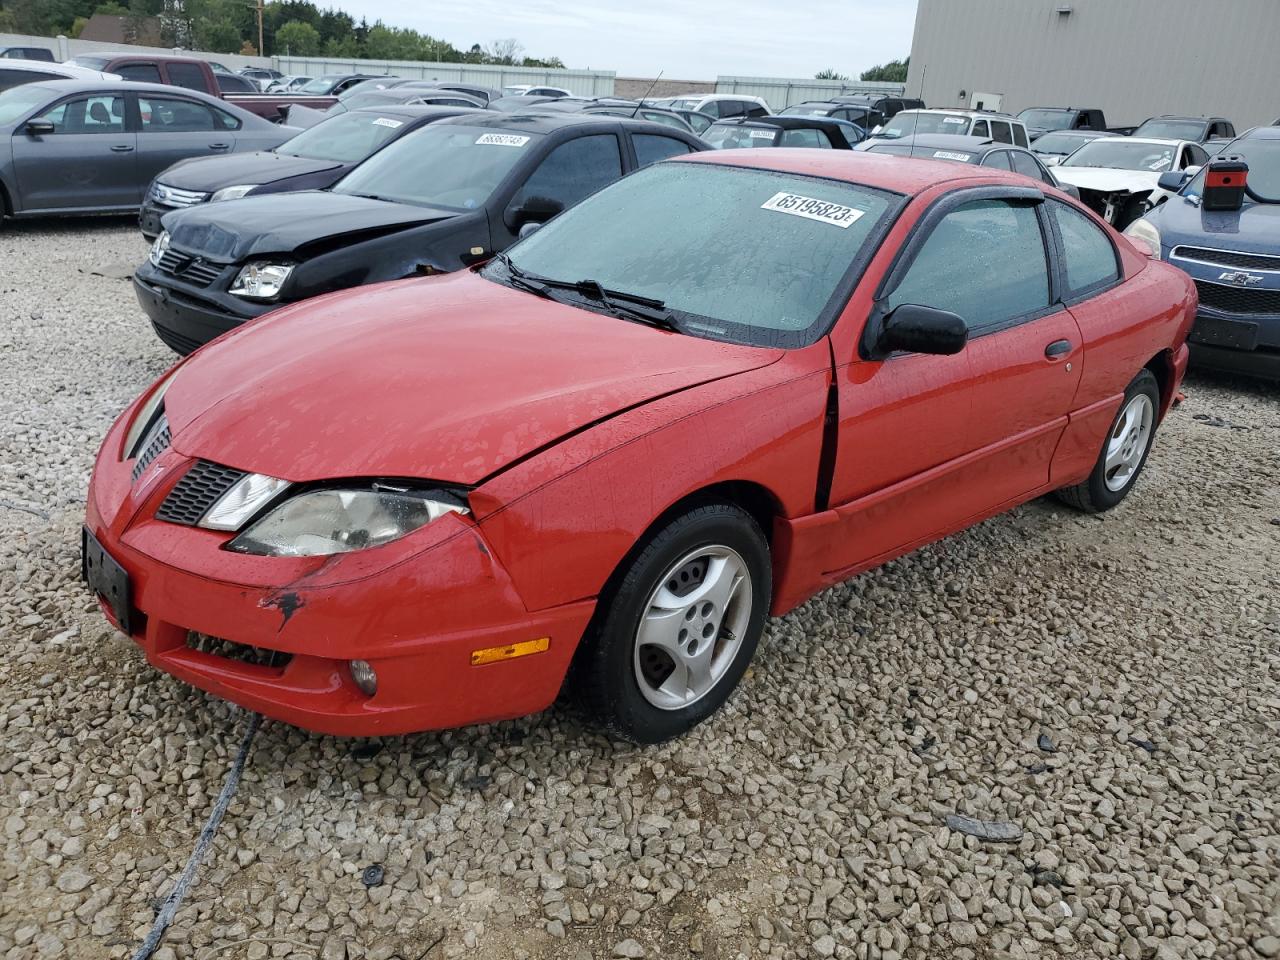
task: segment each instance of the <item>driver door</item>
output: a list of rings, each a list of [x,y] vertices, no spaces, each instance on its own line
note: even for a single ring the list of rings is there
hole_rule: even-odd
[[[70,97],[31,119],[52,122],[53,133],[31,135],[20,125],[12,136],[13,159],[22,211],[126,208],[139,206],[141,189],[137,169],[137,135],[128,123],[124,93],[95,93]]]

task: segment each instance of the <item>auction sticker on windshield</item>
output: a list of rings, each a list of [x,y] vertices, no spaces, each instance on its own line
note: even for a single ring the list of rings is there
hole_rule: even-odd
[[[775,131],[753,130],[749,132],[749,136],[754,139],[767,139],[772,140],[775,136]]]
[[[515,147],[522,147],[529,142],[530,137],[526,136],[503,134],[484,134],[476,140],[476,145],[499,145]]]
[[[936,158],[954,160],[964,162],[968,162],[971,158],[971,154],[949,151],[935,151],[933,155]]]
[[[403,125],[403,121],[380,117],[373,121],[374,125],[382,126],[392,128],[398,128]]]
[[[776,211],[834,225],[843,229],[848,227],[862,217],[865,211],[851,207],[781,191],[761,205],[761,209]]]

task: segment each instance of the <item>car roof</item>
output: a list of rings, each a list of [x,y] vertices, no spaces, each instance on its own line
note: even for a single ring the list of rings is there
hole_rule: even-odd
[[[1153,120],[1167,120],[1193,122],[1204,122],[1206,123],[1214,121],[1225,120],[1225,118],[1215,117],[1194,116],[1172,115],[1160,115],[1148,118],[1144,123]]]
[[[840,181],[891,191],[912,196],[938,184],[977,180],[1006,180],[1012,185],[1027,186],[1026,178],[1007,171],[945,161],[916,158],[914,163],[903,163],[901,156],[844,150],[818,150],[810,148],[780,148],[766,150],[752,149],[707,151],[674,158],[664,162],[695,162],[773,171]]]
[[[481,108],[441,105],[411,104],[390,103],[385,105],[371,105],[358,107],[347,113],[364,113],[407,117],[412,118],[435,116],[446,117],[452,116],[491,113]]]
[[[948,114],[956,114],[976,118],[997,117],[997,118],[1017,120],[1012,114],[994,111],[965,108],[925,107],[923,108],[910,108],[899,112],[898,116],[909,113]]]
[[[1127,142],[1132,142],[1170,146],[1180,146],[1191,141],[1178,139],[1139,137],[1122,137]]]
[[[443,120],[441,124],[455,122],[474,126],[527,133],[548,134],[567,127],[576,126],[597,126],[604,130],[615,130],[619,124],[648,131],[657,129],[669,134],[675,128],[654,122],[611,115],[576,113],[546,113],[530,112],[501,113],[487,110]]]
[[[1272,126],[1259,126],[1242,134],[1238,139],[1280,140],[1280,127]]]
[[[1024,149],[1016,145],[996,141],[989,137],[967,135],[961,136],[941,134],[921,134],[893,139],[878,139],[870,141],[867,151],[872,151],[877,147],[883,145],[903,145],[916,146],[928,149],[946,149],[976,152],[997,148],[1014,149]]]
[[[801,129],[805,128],[845,130],[849,122],[818,116],[784,115],[771,115],[759,117],[742,117],[722,118],[715,121],[715,125],[725,125],[748,126],[757,125],[772,126],[787,129]]]
[[[65,95],[74,93],[102,91],[190,95],[221,106],[236,106],[199,90],[172,85],[125,80],[87,79],[76,78],[47,80],[27,85],[49,90],[59,95]]]

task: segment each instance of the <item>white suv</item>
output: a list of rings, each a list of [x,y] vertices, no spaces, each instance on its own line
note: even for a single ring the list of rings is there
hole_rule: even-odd
[[[773,114],[767,102],[762,98],[753,96],[734,94],[691,94],[651,101],[656,105],[666,106],[674,110],[690,110],[700,112],[716,118],[749,117],[769,116]]]
[[[1030,142],[1024,123],[1011,115],[991,112],[960,109],[934,109],[902,110],[873,133],[873,137],[889,139],[918,135],[949,135],[976,136],[1027,148]]]

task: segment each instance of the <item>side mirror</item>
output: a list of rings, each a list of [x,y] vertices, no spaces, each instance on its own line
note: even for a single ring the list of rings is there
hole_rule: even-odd
[[[534,221],[527,221],[522,224],[517,232],[517,239],[523,239],[537,231],[544,224]]]
[[[1158,186],[1166,191],[1179,192],[1188,180],[1190,176],[1189,171],[1170,171],[1161,175],[1158,179]]]
[[[533,196],[528,198],[517,207],[509,207],[504,216],[504,220],[510,230],[518,233],[525,224],[532,223],[542,224],[564,211],[564,204],[559,201],[544,197]]]
[[[50,135],[55,132],[55,126],[52,121],[40,119],[34,119],[28,121],[25,125],[25,132],[31,136],[37,136]]]
[[[955,313],[915,304],[902,304],[886,315],[877,343],[878,351],[884,355],[897,351],[939,355],[955,355],[966,346],[968,332],[966,322]]]

